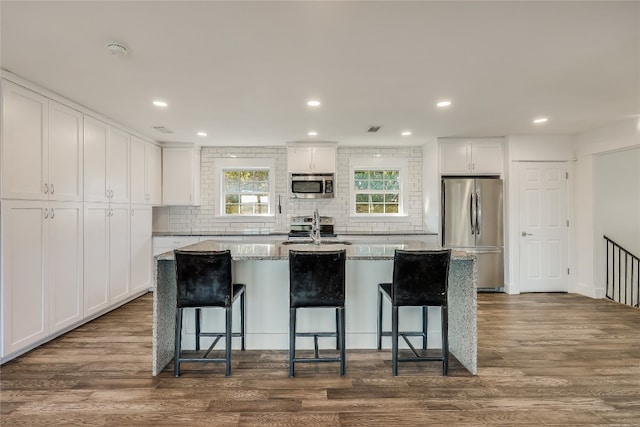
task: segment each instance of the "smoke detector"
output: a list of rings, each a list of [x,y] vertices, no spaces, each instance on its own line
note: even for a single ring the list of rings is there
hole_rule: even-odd
[[[106,45],[107,49],[114,55],[119,55],[126,56],[128,53],[128,49],[124,44],[117,41],[109,41]]]

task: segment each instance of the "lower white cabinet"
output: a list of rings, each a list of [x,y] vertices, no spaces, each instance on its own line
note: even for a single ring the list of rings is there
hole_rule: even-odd
[[[151,206],[145,205],[131,205],[130,262],[130,271],[131,295],[152,287],[152,268],[153,264],[152,249],[152,210]]]
[[[130,275],[129,271],[130,257],[130,207],[126,204],[85,203],[84,218],[84,241],[85,245],[84,260],[84,316],[89,316],[106,308],[113,304],[125,299],[130,295]]]
[[[83,316],[82,303],[83,288],[82,284],[83,250],[82,203],[8,200],[3,200],[1,209],[2,247],[2,357],[25,348],[81,320]]]

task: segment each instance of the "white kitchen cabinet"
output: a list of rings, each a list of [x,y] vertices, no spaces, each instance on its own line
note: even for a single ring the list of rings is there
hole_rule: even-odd
[[[132,204],[140,204],[161,205],[161,148],[132,135],[130,139],[130,199]]]
[[[163,205],[200,205],[200,147],[163,147],[162,152],[162,191],[163,195],[162,200]]]
[[[502,141],[498,139],[492,139],[480,141],[458,140],[454,140],[440,141],[440,174],[501,174],[503,170],[503,154]]]
[[[147,205],[131,205],[130,260],[130,271],[131,295],[153,287],[152,272],[153,265],[152,248],[152,207]]]
[[[89,202],[101,202],[126,203],[130,202],[129,189],[129,134],[91,117],[85,115],[84,120],[84,201]]]
[[[23,350],[52,334],[82,320],[83,315],[82,304],[82,242],[82,204],[78,202],[60,202],[3,200],[1,216],[2,222],[2,246],[3,250],[2,265],[2,314],[3,333],[2,357]]]
[[[287,146],[288,171],[294,173],[335,173],[336,169],[336,155],[337,149],[334,144],[320,145],[291,144]]]
[[[130,292],[130,278],[129,274],[130,262],[130,220],[129,205],[121,204],[85,203],[84,212],[84,312],[85,316],[90,316],[105,309],[129,296]]]
[[[13,199],[41,200],[82,201],[82,169],[83,153],[82,130],[82,117],[81,113],[24,88],[6,81],[2,81],[3,98],[2,113],[2,198]]]

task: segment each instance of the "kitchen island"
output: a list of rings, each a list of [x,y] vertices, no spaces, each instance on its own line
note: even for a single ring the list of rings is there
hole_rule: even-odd
[[[180,249],[206,252],[230,249],[232,255],[234,282],[247,284],[246,322],[247,336],[246,346],[248,350],[269,349],[288,349],[289,335],[288,250],[327,250],[346,249],[346,313],[347,349],[376,349],[377,283],[391,282],[393,267],[393,257],[396,249],[417,250],[440,249],[421,241],[373,242],[355,242],[347,244],[325,242],[320,245],[305,244],[276,239],[254,243],[247,241],[236,242],[207,240]],[[475,256],[453,251],[452,255],[448,296],[449,302],[449,352],[472,374],[477,374],[477,307],[476,292],[477,270]],[[172,251],[155,256],[155,286],[153,312],[153,350],[152,373],[157,376],[173,358],[175,334],[175,303],[176,293],[174,256]],[[306,309],[299,314],[299,327],[317,330],[322,327],[330,330],[334,327],[335,315],[331,310]],[[441,348],[440,323],[440,309],[432,306],[429,310],[428,348]],[[400,324],[403,329],[419,328],[421,316],[420,308],[401,308]],[[183,348],[195,348],[193,315],[185,313]],[[203,310],[203,331],[209,324],[223,325],[222,310]],[[386,329],[390,329],[390,304],[385,304],[384,320]],[[313,348],[312,340],[300,340],[298,347],[302,349]],[[383,338],[383,349],[391,347],[390,338]],[[239,324],[239,312],[234,310],[234,326]],[[327,341],[325,345],[335,345],[334,341]],[[203,338],[203,347],[209,343]]]

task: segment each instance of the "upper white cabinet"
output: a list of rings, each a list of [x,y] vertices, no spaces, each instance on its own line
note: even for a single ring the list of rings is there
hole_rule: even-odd
[[[503,170],[503,149],[502,140],[497,138],[484,138],[480,140],[444,139],[440,139],[440,174],[501,174]]]
[[[160,205],[162,197],[161,190],[161,182],[162,178],[161,173],[162,168],[161,161],[161,148],[132,135],[130,141],[130,195],[132,204],[139,204]]]
[[[329,143],[325,143],[325,145],[311,145],[300,143],[293,143],[287,145],[288,171],[295,173],[313,173],[317,172],[328,173],[334,173],[336,170],[336,156],[337,148],[335,144]]]
[[[163,147],[162,152],[162,201],[163,205],[200,205],[200,147]]]
[[[129,191],[129,134],[88,116],[84,117],[84,200],[88,202],[101,202],[126,203],[130,202]]]
[[[73,201],[81,201],[83,180],[82,171],[83,151],[82,130],[83,122],[81,113],[24,88],[3,80],[2,85],[3,96],[2,115],[2,198],[11,199]]]

